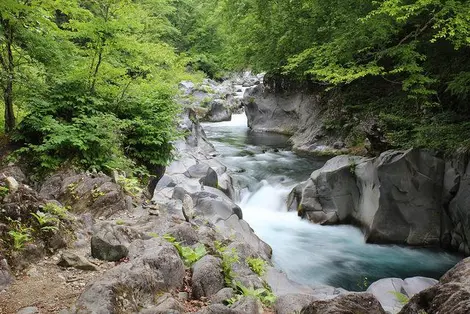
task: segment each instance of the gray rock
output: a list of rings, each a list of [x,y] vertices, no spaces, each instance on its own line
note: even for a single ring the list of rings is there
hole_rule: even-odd
[[[27,178],[21,169],[17,166],[13,165],[8,165],[10,166],[5,167],[0,170],[0,173],[4,175],[6,177],[13,177],[17,182],[25,184],[27,183]]]
[[[169,230],[168,233],[175,237],[176,240],[184,245],[193,245],[197,243],[198,243],[198,237],[197,233],[193,228],[190,223],[185,222],[187,223],[182,223],[177,225]]]
[[[172,313],[170,314],[184,313],[184,306],[179,302],[175,299],[168,293],[163,294],[165,295],[160,296],[156,302],[157,305],[148,309],[147,309],[140,311],[140,314],[167,314]]]
[[[15,178],[13,177],[6,177],[5,180],[7,184],[8,190],[9,188],[9,193],[14,193],[18,190],[19,186],[19,184]]]
[[[221,304],[212,304],[214,305],[210,305],[197,312],[197,314],[241,314],[240,312],[236,311],[225,306]]]
[[[405,279],[402,288],[403,292],[410,298],[424,290],[429,288],[435,285],[440,281],[437,280],[432,278],[420,277],[411,277],[413,278],[409,278]]]
[[[264,312],[263,307],[261,303],[258,299],[251,297],[242,297],[239,301],[232,305],[232,309],[239,313],[254,314],[260,314]]]
[[[118,261],[128,255],[128,248],[132,240],[141,238],[141,236],[138,232],[131,228],[126,226],[120,226],[109,223],[103,223],[96,227],[95,228],[96,230],[93,235],[91,241],[91,253],[94,258],[109,261]]]
[[[0,291],[4,290],[4,289],[8,288],[13,281],[14,280],[12,275],[8,264],[6,260],[0,255]]]
[[[84,257],[71,252],[65,252],[63,253],[62,253],[60,261],[58,262],[58,266],[67,267],[71,267],[82,270],[91,271],[97,271],[98,267],[95,265],[91,263]]]
[[[398,313],[403,306],[397,298],[395,293],[402,293],[404,281],[398,278],[386,278],[377,281],[371,284],[368,288],[366,292],[371,293],[380,303],[385,311],[387,311],[393,314]]]
[[[313,172],[310,179],[292,192],[289,206],[292,207],[299,203],[298,208],[299,214],[315,223],[328,224],[354,223],[366,231],[366,241],[374,243],[396,243],[414,245],[437,245],[440,241],[442,183],[444,171],[444,162],[428,153],[416,149],[406,151],[389,151],[374,159],[368,159],[352,156],[339,156],[329,160],[322,168]],[[299,202],[298,191],[302,187],[301,197]]]
[[[215,294],[223,288],[224,288],[224,277],[222,271],[222,267],[221,260],[210,255],[206,255],[194,264],[192,271],[192,294],[195,299],[199,299],[202,297],[209,297]]]
[[[74,313],[127,313],[135,311],[134,303],[144,308],[148,308],[153,305],[154,296],[158,293],[182,288],[185,274],[184,266],[178,253],[172,244],[155,238],[147,240],[135,240],[129,248],[129,262],[120,264],[104,273],[102,277],[87,285],[84,291],[77,300]]]
[[[276,300],[274,307],[274,312],[277,314],[285,314],[300,313],[301,309],[317,299],[314,296],[306,294],[284,294],[286,295],[279,296]]]
[[[386,313],[377,300],[373,295],[366,293],[353,293],[349,294],[344,294],[330,300],[322,301],[313,301],[302,309],[300,313],[309,314],[347,314],[356,313],[379,314],[384,314]]]
[[[230,121],[231,119],[231,113],[230,109],[227,108],[224,101],[220,99],[216,99],[211,102],[209,111],[203,120],[206,121],[215,122]]]
[[[218,188],[218,176],[216,172],[216,171],[211,168],[208,168],[207,172],[204,178],[201,178],[200,182],[205,186],[216,188]]]
[[[425,313],[434,314],[440,313],[465,314],[470,313],[470,258],[466,258],[446,273],[440,280],[438,284],[420,292],[411,298],[399,313],[402,314],[418,314]]]
[[[26,307],[21,309],[16,313],[19,314],[39,314],[40,312],[38,308],[36,307]]]
[[[66,172],[64,173],[59,173],[47,179],[43,184],[40,190],[39,194],[46,199],[57,199],[60,203],[69,205],[74,213],[91,213],[95,218],[104,217],[108,217],[117,212],[127,210],[126,197],[121,186],[113,182],[112,178],[103,174],[79,174],[77,175]]]
[[[231,288],[224,288],[220,290],[215,294],[213,295],[208,299],[210,300],[212,304],[224,304],[227,300],[232,298],[235,295],[233,289]]]

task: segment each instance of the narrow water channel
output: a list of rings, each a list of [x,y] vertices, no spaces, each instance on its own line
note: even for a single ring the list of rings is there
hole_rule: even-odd
[[[273,248],[273,261],[276,267],[284,271],[290,279],[304,284],[317,285],[326,284],[354,291],[364,290],[367,285],[381,278],[392,277],[404,278],[418,276],[438,278],[459,261],[460,257],[445,252],[425,249],[409,248],[391,245],[386,246],[366,244],[360,231],[352,226],[318,226],[302,220],[294,213],[287,212],[285,200],[292,187],[296,184],[307,179],[312,171],[319,168],[326,162],[326,158],[301,157],[292,152],[285,136],[273,134],[250,132],[246,125],[246,115],[234,115],[231,122],[209,123],[203,125],[208,136],[220,154],[219,160],[233,171],[236,185],[242,187],[239,204],[243,211],[244,218],[261,238]]]

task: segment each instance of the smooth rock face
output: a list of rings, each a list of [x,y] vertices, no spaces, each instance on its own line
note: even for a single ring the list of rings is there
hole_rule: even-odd
[[[415,295],[403,308],[399,313],[402,314],[419,314],[423,313],[432,314],[442,314],[446,313],[459,314],[466,314],[470,313],[470,258],[467,258],[458,264],[444,275],[440,280],[438,284]]]
[[[399,243],[413,245],[439,245],[442,207],[441,202],[444,162],[420,150],[410,150],[405,152],[393,151],[385,152],[379,158],[369,159],[352,156],[338,156],[328,161],[323,168],[313,172],[309,180],[294,189],[289,198],[289,208],[297,206],[300,215],[315,223],[326,224],[352,223],[361,227],[365,233],[367,242],[380,243]]]
[[[399,296],[401,295],[405,298],[411,298],[416,294],[437,284],[439,282],[434,279],[422,277],[412,277],[404,280],[397,278],[387,278],[376,281],[370,285],[366,292],[371,294],[376,298],[387,313],[396,314],[401,310],[404,304],[400,302]],[[289,301],[289,299],[279,298],[284,302],[285,300]],[[318,298],[318,294],[313,294],[314,297]]]
[[[221,260],[210,255],[206,255],[194,264],[192,271],[192,291],[194,299],[199,299],[202,297],[209,297],[215,294],[223,288],[224,288],[224,277],[222,273],[222,267]]]
[[[384,314],[386,313],[373,295],[366,293],[353,293],[341,295],[331,300],[325,301],[314,301],[302,309],[300,313],[309,314],[352,314],[350,313],[359,314]]]

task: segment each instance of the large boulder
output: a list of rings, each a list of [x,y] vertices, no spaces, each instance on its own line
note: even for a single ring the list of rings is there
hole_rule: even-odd
[[[133,240],[142,238],[142,235],[131,227],[117,225],[106,222],[95,227],[95,231],[91,239],[91,253],[94,258],[107,261],[117,261],[128,256],[128,248]]]
[[[445,186],[449,192],[450,196],[455,195],[450,202],[447,208],[447,213],[450,220],[450,238],[449,240],[451,248],[467,255],[470,255],[470,174],[470,162],[466,162],[464,167],[455,164],[447,168]]]
[[[122,263],[106,272],[103,276],[88,284],[71,311],[76,314],[109,313],[128,313],[137,312],[141,308],[149,308],[154,304],[155,296],[159,293],[171,291],[175,289],[182,289],[185,273],[184,265],[178,253],[172,244],[155,238],[147,240],[136,240],[129,249],[129,259],[128,263]]]
[[[315,223],[326,224],[335,224],[352,223],[362,228],[368,242],[379,243],[398,243],[412,245],[436,245],[440,243],[442,204],[441,200],[444,174],[444,161],[426,152],[412,149],[407,151],[387,151],[377,158],[369,159],[352,156],[338,156],[328,161],[323,168],[313,172],[309,180],[293,190],[289,199],[291,209],[296,206],[300,215]]]
[[[307,314],[350,314],[354,313],[361,314],[386,314],[386,313],[378,301],[373,295],[366,293],[353,293],[349,294],[344,294],[330,300],[322,301],[313,301],[302,309],[300,313]]]
[[[458,264],[444,275],[440,280],[438,284],[415,295],[403,308],[399,313],[402,314],[419,314],[423,313],[432,314],[450,313],[455,314],[465,314],[470,313],[470,258],[467,258]]]
[[[399,278],[385,278],[372,283],[368,288],[366,292],[370,293],[375,296],[385,310],[393,314],[398,313],[403,306],[404,299],[409,299],[419,292],[435,285],[438,281],[432,278],[414,277],[403,280]]]
[[[194,299],[199,299],[202,297],[210,297],[220,291],[224,286],[224,277],[222,271],[222,265],[221,260],[210,255],[206,255],[196,262],[192,268],[192,291]]]
[[[68,206],[70,206],[72,211],[76,213],[91,213],[95,218],[104,217],[108,217],[118,212],[127,210],[129,207],[129,201],[120,185],[114,182],[112,178],[103,174],[83,174],[71,175],[69,172],[56,174],[46,179],[41,188],[39,194],[46,199],[55,199]]]
[[[206,115],[203,119],[203,121],[215,122],[230,121],[231,119],[232,114],[230,109],[226,107],[226,102],[220,99],[215,99],[217,100],[213,100],[210,104],[210,109]]]

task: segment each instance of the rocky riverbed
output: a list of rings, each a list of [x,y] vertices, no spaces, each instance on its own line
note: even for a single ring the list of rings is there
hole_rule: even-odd
[[[13,165],[1,170],[1,184],[5,192],[1,201],[2,219],[0,234],[4,240],[12,236],[12,231],[30,233],[31,238],[15,248],[2,252],[0,267],[0,313],[273,313],[395,313],[400,310],[399,297],[390,290],[412,298],[400,313],[468,313],[470,284],[467,279],[470,272],[468,260],[462,262],[446,274],[439,282],[424,278],[398,279],[384,279],[371,285],[367,292],[350,292],[335,287],[303,285],[292,281],[272,264],[272,248],[259,237],[244,219],[245,214],[237,203],[241,199],[240,188],[234,181],[235,174],[217,157],[218,153],[207,137],[197,117],[208,116],[189,107],[182,115],[180,126],[186,133],[186,138],[176,144],[178,156],[148,192],[139,190],[118,173],[111,177],[100,173],[78,173],[66,171],[55,174],[33,188],[28,185],[29,181],[19,168]],[[218,116],[220,101],[230,114],[239,106],[231,106],[232,99],[239,99],[243,89],[261,83],[258,77],[246,75],[225,83],[205,82],[211,89],[191,86],[186,83],[181,86],[185,95],[205,94],[215,102],[210,105],[210,117]],[[56,230],[48,223],[34,225],[41,230],[22,229],[32,212],[42,219],[60,221]],[[301,190],[296,198],[303,209],[309,202]],[[416,190],[427,183],[427,177],[422,184],[413,184]],[[203,118],[212,121],[224,120],[217,118]],[[10,221],[16,221],[14,230]]]

